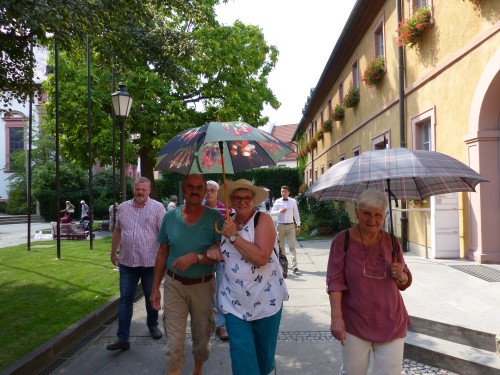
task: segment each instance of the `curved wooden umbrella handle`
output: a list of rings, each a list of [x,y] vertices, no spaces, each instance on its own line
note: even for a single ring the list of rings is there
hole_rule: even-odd
[[[221,230],[219,230],[218,226],[218,222],[216,222],[218,221],[214,222],[214,227],[215,231],[219,234],[222,234]]]

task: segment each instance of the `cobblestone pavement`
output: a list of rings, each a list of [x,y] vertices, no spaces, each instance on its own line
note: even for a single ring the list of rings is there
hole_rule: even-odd
[[[459,375],[452,372],[416,362],[408,359],[403,359],[403,365],[402,374],[407,375]]]

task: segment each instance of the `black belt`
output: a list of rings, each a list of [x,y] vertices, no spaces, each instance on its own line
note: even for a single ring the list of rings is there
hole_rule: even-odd
[[[281,225],[292,225],[295,223],[278,223]]]
[[[183,277],[176,274],[169,269],[168,268],[166,272],[168,276],[169,276],[174,280],[176,280],[180,282],[184,285],[192,285],[206,282],[212,279],[213,277],[213,273],[199,277],[193,278]]]

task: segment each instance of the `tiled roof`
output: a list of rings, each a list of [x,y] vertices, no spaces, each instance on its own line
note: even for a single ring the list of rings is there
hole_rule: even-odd
[[[287,125],[277,125],[272,128],[271,134],[288,145],[291,148],[296,151],[296,145],[291,142],[296,129],[299,124],[289,124]],[[286,161],[296,161],[296,152],[295,152],[289,154],[281,160]]]

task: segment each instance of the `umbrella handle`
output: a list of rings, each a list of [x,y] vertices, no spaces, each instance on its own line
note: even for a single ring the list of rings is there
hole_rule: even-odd
[[[219,234],[222,234],[221,230],[219,230],[218,226],[218,222],[216,222],[218,221],[214,222],[214,227],[215,231]]]

